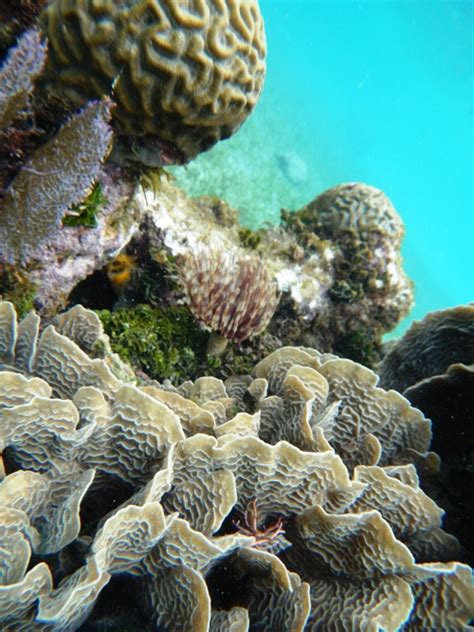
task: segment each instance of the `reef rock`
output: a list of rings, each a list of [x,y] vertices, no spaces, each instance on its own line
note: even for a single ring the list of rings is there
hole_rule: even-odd
[[[364,184],[343,184],[323,193],[300,211],[283,213],[283,224],[279,227],[252,232],[239,226],[235,211],[219,199],[206,197],[191,199],[171,183],[162,178],[154,197],[151,191],[139,192],[134,200],[150,220],[146,228],[149,241],[157,247],[159,243],[173,256],[196,252],[202,253],[221,252],[240,260],[256,255],[262,260],[281,294],[279,305],[267,329],[282,344],[304,345],[339,354],[372,365],[379,359],[382,335],[393,328],[407,313],[412,303],[412,287],[403,270],[400,251],[404,231],[402,221],[386,196],[379,190]],[[212,258],[209,253],[208,264],[212,269]]]

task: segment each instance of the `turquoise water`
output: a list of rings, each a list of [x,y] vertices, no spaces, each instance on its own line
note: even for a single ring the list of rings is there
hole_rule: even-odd
[[[416,305],[405,325],[432,310],[474,300],[474,246],[472,164],[473,99],[472,56],[473,3],[469,2],[369,1],[261,0],[260,5],[265,19],[268,45],[268,72],[264,92],[256,112],[235,137],[197,159],[179,179],[192,194],[215,193],[227,199],[239,209],[243,223],[253,226],[278,221],[280,207],[297,208],[325,189],[345,181],[361,181],[383,189],[391,199],[407,226],[404,247],[405,268],[416,285]],[[276,156],[287,151],[304,163],[306,171],[297,182],[289,182],[278,169]]]

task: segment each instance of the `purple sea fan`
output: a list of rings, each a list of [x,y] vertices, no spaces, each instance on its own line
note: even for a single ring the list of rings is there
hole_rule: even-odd
[[[179,274],[185,289],[190,308],[194,315],[212,330],[226,340],[231,340],[239,343],[262,332],[267,326],[275,311],[279,298],[276,285],[263,262],[257,257],[247,256],[243,257],[216,249],[200,247],[181,255],[178,261]]]

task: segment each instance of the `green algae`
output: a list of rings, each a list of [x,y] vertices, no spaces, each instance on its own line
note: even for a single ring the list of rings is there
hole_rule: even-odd
[[[199,368],[205,360],[207,340],[209,334],[201,329],[186,306],[172,306],[164,309],[142,304],[131,308],[119,308],[111,312],[104,310],[96,311],[104,326],[105,333],[110,337],[111,347],[124,360],[129,362],[135,369],[146,373],[148,377],[159,380],[169,379],[176,384],[199,374]]]
[[[91,228],[95,228],[97,225],[96,217],[100,209],[104,207],[107,202],[107,199],[104,194],[102,186],[99,181],[93,187],[89,195],[79,204],[73,205],[68,214],[65,215],[62,221],[63,226],[75,227],[76,226],[82,226]]]
[[[261,241],[261,231],[257,230],[258,231],[251,230],[250,228],[242,227],[238,232],[239,239],[241,244],[245,247],[253,250],[257,248]]]
[[[265,334],[240,346],[230,342],[222,356],[217,357],[206,353],[210,332],[204,330],[193,316],[187,306],[177,305],[166,307],[153,307],[144,303],[133,307],[120,307],[113,310],[95,310],[103,324],[105,333],[109,336],[112,350],[119,355],[122,360],[129,363],[139,376],[144,373],[147,377],[161,381],[167,379],[176,385],[188,379],[194,380],[203,375],[208,375],[223,379],[236,374],[250,374],[256,363],[277,347],[272,337]]]
[[[27,315],[29,312],[34,310],[34,303],[37,293],[37,288],[24,277],[22,273],[13,266],[0,264],[0,299],[11,302],[15,306],[18,317],[20,319]]]
[[[334,350],[339,356],[347,358],[371,368],[376,367],[381,358],[381,336],[379,332],[358,330],[340,335],[335,346]]]

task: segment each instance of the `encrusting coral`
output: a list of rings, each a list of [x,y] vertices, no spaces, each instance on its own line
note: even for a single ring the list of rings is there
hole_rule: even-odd
[[[29,140],[39,133],[33,124],[25,125],[25,120],[31,119],[32,113],[31,95],[34,87],[34,83],[43,68],[46,58],[46,46],[37,30],[31,29],[22,34],[15,45],[9,50],[0,70],[0,158],[2,167],[0,177],[1,193],[4,187],[8,185],[22,161]]]
[[[18,116],[18,114],[26,109],[28,105],[28,100],[33,90],[33,82],[39,75],[43,68],[46,58],[46,46],[37,30],[32,29],[24,33],[19,39],[16,46],[11,49],[0,71],[1,90],[0,95],[0,127],[4,130],[10,126]]]
[[[39,148],[29,159],[4,193],[0,213],[0,259],[9,263],[17,261],[24,265],[39,253],[47,240],[53,238],[69,208],[74,204],[81,202],[97,177],[101,164],[109,151],[111,139],[111,131],[108,125],[111,103],[105,102],[90,103],[82,112],[72,117],[49,142]]]
[[[254,108],[263,86],[266,49],[264,29],[257,0],[237,0],[217,2],[206,0],[190,3],[183,0],[142,0],[93,3],[83,0],[72,3],[67,0],[53,0],[40,17],[40,25],[49,41],[49,56],[43,79],[44,88],[70,100],[77,108],[88,100],[108,95],[118,104],[113,114],[121,133],[128,137],[129,158],[153,164],[179,163],[187,161],[236,131]]]
[[[474,614],[470,567],[452,560],[457,542],[441,529],[442,510],[420,489],[413,460],[425,469],[438,463],[427,451],[430,438],[429,422],[399,395],[377,388],[375,375],[362,367],[307,348],[285,348],[262,361],[251,376],[233,376],[224,382],[209,376],[171,388],[170,384],[139,386],[118,376],[119,363],[111,356],[97,315],[77,306],[44,329],[34,313],[19,322],[11,303],[0,303],[0,436],[4,473],[0,489],[0,546],[2,553],[0,620],[6,630],[75,630],[79,628],[195,630],[351,630],[462,630]],[[349,455],[342,446],[338,432],[354,446]],[[281,413],[272,429],[271,411]],[[102,348],[102,359],[89,356]]]
[[[138,216],[132,207],[123,209],[136,187],[136,182],[116,168],[103,166],[112,142],[112,130],[109,124],[112,102],[107,99],[87,103],[84,108],[56,127],[40,128],[33,113],[33,92],[46,57],[46,46],[36,29],[24,32],[9,52],[0,71],[2,86],[0,93],[0,136],[1,140],[0,163],[2,170],[0,182],[0,292],[5,296],[9,278],[13,275],[23,279],[26,294],[35,288],[36,304],[43,311],[53,312],[64,303],[69,293],[78,282],[97,267],[101,267],[115,250],[119,250],[130,237]],[[88,222],[80,221],[81,211],[76,209],[82,202],[89,214]],[[71,227],[66,220],[72,213],[76,222]],[[94,213],[93,222],[90,216],[91,208]]]

